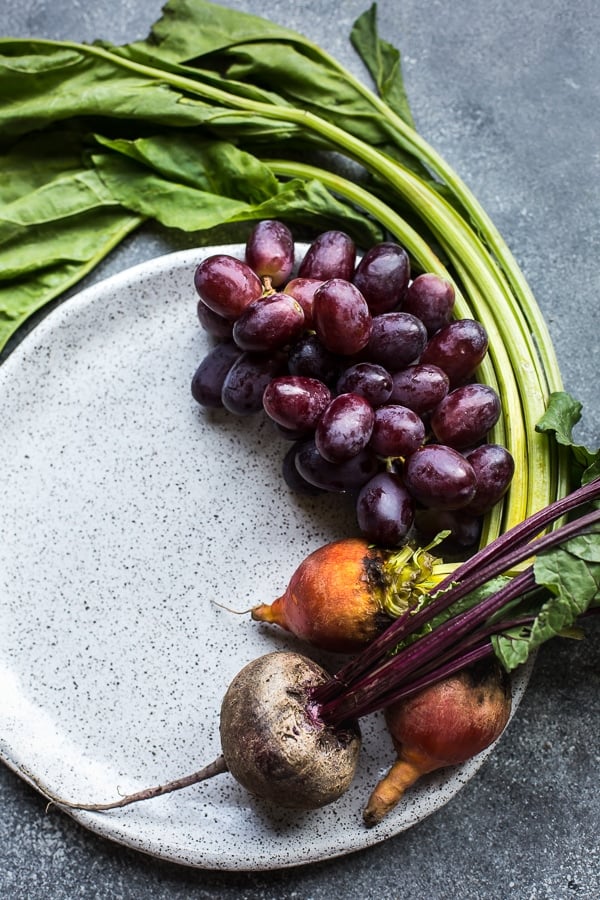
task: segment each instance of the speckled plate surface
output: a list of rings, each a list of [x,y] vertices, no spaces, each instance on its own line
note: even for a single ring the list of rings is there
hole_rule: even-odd
[[[280,594],[294,568],[308,552],[327,541],[354,532],[353,516],[336,497],[305,498],[290,494],[279,473],[287,445],[261,415],[239,420],[221,412],[203,413],[190,396],[189,380],[210,343],[197,324],[192,270],[204,255],[219,251],[241,254],[241,246],[170,254],[110,278],[60,305],[19,345],[0,369],[0,459],[5,485],[0,512],[0,756],[21,775],[62,796],[79,802],[102,801],[190,773],[219,755],[218,710],[227,684],[244,663],[264,652],[295,645],[280,633],[219,608],[213,601],[242,610]],[[74,813],[79,822],[106,837],[174,862],[217,869],[268,869],[302,864],[361,849],[406,829],[446,803],[479,768],[486,753],[462,767],[425,779],[380,827],[368,831],[361,824],[361,809],[374,783],[392,761],[391,744],[377,715],[363,723],[364,745],[358,778],[344,799],[320,811],[292,815],[250,798],[227,774],[190,789],[108,813]],[[515,708],[526,686],[525,674],[516,683]]]

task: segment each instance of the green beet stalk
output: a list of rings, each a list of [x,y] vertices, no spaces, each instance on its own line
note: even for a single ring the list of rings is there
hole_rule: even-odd
[[[500,266],[514,295],[509,294],[507,299],[517,300],[515,310],[523,311],[531,332],[535,336],[539,353],[548,382],[548,391],[561,391],[563,387],[560,372],[554,352],[551,338],[544,319],[529,286],[505,241],[484,209],[465,183],[432,146],[404,119],[381,98],[358,79],[336,59],[308,38],[303,37],[303,43],[329,66],[339,72],[361,97],[386,119],[390,126],[390,136],[400,149],[411,154],[445,184],[460,203]]]
[[[267,160],[266,164],[279,176],[317,178],[329,189],[354,203],[372,215],[400,242],[422,270],[436,273],[452,282],[456,291],[456,312],[459,317],[468,317],[474,310],[490,337],[490,359],[485,358],[480,367],[480,378],[499,392],[503,402],[503,414],[497,426],[490,434],[491,440],[505,445],[515,459],[516,470],[520,473],[519,490],[510,490],[505,500],[503,517],[503,503],[497,504],[485,520],[481,544],[486,545],[500,533],[525,518],[528,506],[524,482],[528,485],[528,444],[534,431],[535,423],[525,421],[514,370],[520,361],[510,357],[514,350],[506,320],[500,317],[505,329],[502,334],[488,305],[464,273],[462,283],[467,285],[470,304],[463,297],[461,285],[451,275],[421,236],[401,217],[385,203],[361,187],[338,175],[311,165],[281,160]]]

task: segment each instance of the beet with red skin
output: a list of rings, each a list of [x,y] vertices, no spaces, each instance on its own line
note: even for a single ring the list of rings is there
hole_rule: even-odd
[[[511,709],[510,679],[496,660],[484,660],[387,707],[385,717],[397,754],[397,760],[373,791],[363,813],[364,822],[369,827],[376,825],[398,804],[407,789],[415,783],[421,776],[439,769],[463,763],[488,747],[499,737],[509,720]]]

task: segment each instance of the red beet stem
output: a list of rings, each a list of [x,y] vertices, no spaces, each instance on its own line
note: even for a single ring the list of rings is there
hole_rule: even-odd
[[[533,544],[524,540],[565,513],[566,499],[571,499],[570,508],[590,500],[600,494],[600,478],[536,514],[495,541],[458,569],[451,578],[458,583],[441,593],[437,590],[433,601],[417,613],[405,613],[364,651],[315,692],[313,699],[321,706],[325,720],[342,721],[348,715],[361,716],[367,707],[370,711],[385,705],[379,700],[437,654],[454,645],[508,603],[536,587],[532,566],[511,580],[508,585],[466,612],[455,616],[429,634],[386,661],[385,657],[405,638],[429,622],[436,616],[477,588],[531,556],[558,545],[591,529],[600,519],[600,510],[595,510],[537,539]]]
[[[532,567],[520,575],[515,577],[501,589],[470,609],[446,621],[431,632],[390,658],[351,687],[347,688],[342,695],[322,706],[321,713],[326,722],[338,723],[350,718],[365,715],[367,710],[372,711],[387,705],[387,697],[392,689],[404,684],[424,666],[457,644],[473,630],[508,603],[534,588],[535,582]]]

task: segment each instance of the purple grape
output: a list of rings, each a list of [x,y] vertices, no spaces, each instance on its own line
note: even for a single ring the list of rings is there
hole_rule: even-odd
[[[367,344],[371,335],[372,321],[365,299],[357,288],[348,281],[339,278],[335,278],[325,282],[314,294],[313,307],[313,322],[316,333],[323,345],[332,352],[344,355],[352,355],[363,349]]]
[[[321,234],[312,242],[299,266],[298,276],[304,278],[318,279],[324,281],[336,278],[351,280],[354,272],[356,257],[356,248],[354,243],[348,235],[341,231],[331,230]]]
[[[289,349],[288,360],[288,367],[290,374],[305,376],[318,379],[328,385],[332,384],[337,379],[340,368],[340,358],[325,348],[315,334],[305,334]]]
[[[421,356],[421,363],[433,364],[445,371],[449,378],[451,387],[455,387],[467,381],[474,373],[486,354],[488,347],[488,339],[486,331],[481,324],[471,319],[461,319],[452,322],[443,327],[430,338]]]
[[[403,310],[416,316],[423,322],[430,336],[450,322],[455,301],[455,292],[451,283],[434,273],[425,273],[414,279],[405,294],[402,306]]]
[[[224,382],[221,397],[223,404],[231,413],[241,416],[254,414],[262,410],[262,400],[265,389],[274,378],[284,371],[286,361],[284,355],[280,353],[268,354],[256,354],[244,352],[229,370]]]
[[[399,477],[389,473],[379,473],[364,485],[357,498],[356,511],[359,528],[367,538],[380,546],[395,547],[403,544],[413,523],[415,511],[415,502]]]
[[[284,293],[290,294],[299,303],[303,310],[305,317],[305,328],[312,328],[313,318],[313,310],[314,294],[317,289],[324,283],[323,280],[297,277],[288,282],[284,289]]]
[[[233,338],[241,349],[258,352],[279,349],[296,339],[304,329],[304,314],[302,308],[294,298],[284,293],[274,293],[254,301],[246,307],[233,326]]]
[[[390,312],[373,317],[371,333],[369,340],[362,355],[364,359],[382,366],[392,373],[396,372],[418,361],[427,343],[427,333],[425,327],[421,321],[411,314],[403,312]]]
[[[442,444],[420,447],[406,461],[404,472],[405,485],[416,500],[424,506],[451,510],[463,508],[473,499],[476,489],[476,477],[473,466],[457,451]]]
[[[195,270],[194,281],[197,293],[206,305],[216,313],[232,321],[240,315],[247,305],[261,296],[263,291],[262,283],[258,275],[245,263],[231,256],[224,254],[217,254],[204,259]]]
[[[320,454],[330,462],[341,462],[355,456],[367,445],[373,428],[374,412],[367,400],[357,394],[345,393],[334,398],[324,411],[317,425],[315,435],[315,444]]]
[[[312,440],[302,445],[296,455],[295,462],[299,473],[307,481],[317,487],[330,492],[341,493],[350,492],[358,490],[378,472],[378,459],[367,449],[362,450],[355,456],[350,459],[340,463],[332,463],[322,457]]]
[[[465,457],[472,466],[476,475],[477,483],[475,495],[465,508],[465,512],[478,516],[485,514],[502,498],[510,486],[515,470],[515,465],[513,457],[505,447],[495,444],[484,444],[466,453]]]
[[[309,496],[316,496],[325,493],[325,491],[306,481],[300,474],[296,466],[295,460],[298,453],[303,445],[303,441],[297,441],[289,448],[284,457],[282,464],[282,474],[285,482],[292,491]]]
[[[301,376],[282,376],[272,380],[265,389],[262,400],[265,411],[275,422],[287,429],[305,431],[311,431],[315,429],[322,414],[331,400],[331,394],[328,388],[319,380]]]
[[[406,407],[398,405],[385,405],[375,410],[373,429],[369,446],[380,457],[408,457],[413,453],[423,444],[425,437],[425,427],[420,417],[414,412]]]
[[[242,356],[242,351],[232,342],[223,342],[214,347],[204,358],[194,374],[191,384],[191,390],[193,398],[204,407],[213,408],[219,408],[223,407],[221,395],[224,382],[232,366]]]
[[[458,510],[426,509],[420,509],[416,511],[415,524],[425,543],[431,541],[443,531],[450,531],[450,535],[437,546],[437,550],[443,550],[444,554],[453,553],[459,553],[474,546],[480,538],[481,530],[481,518],[469,513],[468,507]]]
[[[348,393],[354,393],[362,396],[375,408],[387,402],[390,398],[393,384],[392,377],[388,371],[381,366],[371,363],[359,363],[345,370],[337,381],[336,390],[337,394]]]
[[[473,446],[483,439],[498,420],[501,413],[501,404],[497,393],[488,385],[476,383],[464,385],[451,391],[434,410],[431,416],[430,423],[433,432],[440,443],[459,449],[464,449]]]
[[[308,429],[304,428],[292,429],[286,428],[273,420],[270,420],[275,430],[280,436],[286,440],[295,442],[307,440],[308,438],[312,438],[314,429]]]
[[[416,364],[393,374],[393,384],[389,402],[400,404],[409,408],[421,416],[432,410],[441,402],[448,392],[449,388],[449,378],[443,370],[436,366],[429,364]]]
[[[233,323],[224,317],[216,313],[205,304],[203,300],[199,298],[197,305],[197,317],[202,327],[207,333],[216,338],[228,340],[232,338]]]
[[[385,242],[376,245],[368,250],[357,266],[353,281],[365,298],[373,316],[390,311],[399,306],[402,300],[410,279],[410,261],[407,253],[400,245],[390,242]]]
[[[273,287],[278,287],[288,279],[292,271],[294,263],[294,240],[290,229],[282,223],[276,220],[262,220],[255,225],[247,241],[245,252],[246,263],[260,276],[269,278]]]

